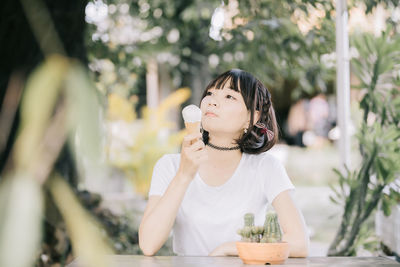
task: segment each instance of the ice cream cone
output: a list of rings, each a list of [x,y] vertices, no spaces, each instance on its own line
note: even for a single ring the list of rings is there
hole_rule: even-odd
[[[199,133],[200,131],[200,121],[196,122],[185,122],[185,126],[189,134]]]
[[[200,132],[201,114],[201,110],[195,105],[190,105],[185,107],[182,111],[182,115],[184,119],[186,129],[188,130],[189,134],[199,133]]]

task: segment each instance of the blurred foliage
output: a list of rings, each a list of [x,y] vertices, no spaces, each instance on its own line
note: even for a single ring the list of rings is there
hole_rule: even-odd
[[[87,40],[91,68],[100,81],[108,70],[115,72],[111,79],[116,83],[102,85],[102,90],[105,94],[116,91],[121,92],[124,87],[126,97],[139,92],[142,85],[138,76],[135,85],[125,80],[134,73],[143,73],[149,58],[156,58],[159,64],[165,66],[175,88],[184,87],[191,87],[195,96],[201,92],[210,78],[227,69],[237,67],[250,71],[262,80],[276,93],[276,105],[289,107],[290,103],[302,96],[311,96],[319,92],[332,93],[334,76],[334,63],[331,54],[335,49],[334,20],[331,15],[334,9],[331,1],[223,1],[212,0],[178,1],[159,1],[133,0],[115,1],[109,0],[104,3],[92,2],[92,7],[105,13],[99,21],[89,20]],[[215,30],[214,38],[210,38],[211,22],[218,20],[218,13],[224,9],[224,17],[229,24]],[[299,24],[308,25],[301,30]]]
[[[6,266],[25,267],[32,266],[40,243],[42,234],[41,227],[41,218],[44,209],[43,200],[40,184],[26,173],[20,173],[11,174],[3,179],[0,185],[0,266]]]
[[[241,68],[254,74],[267,85],[272,92],[279,123],[283,125],[292,104],[301,98],[310,98],[320,93],[334,94],[335,70],[335,1],[310,0],[269,1],[265,0],[239,1],[231,0],[219,1],[215,0],[171,1],[121,0],[90,1],[87,10],[97,10],[98,18],[87,17],[88,27],[86,42],[89,53],[90,67],[96,77],[98,86],[103,94],[117,93],[127,98],[137,94],[137,112],[145,104],[146,84],[145,80],[147,61],[156,59],[159,66],[159,72],[171,78],[166,81],[160,79],[160,84],[168,84],[169,88],[189,87],[193,90],[191,103],[198,103],[201,93],[212,77],[230,68]],[[370,13],[377,5],[381,5],[389,11],[400,4],[390,0],[354,0],[348,2],[349,8],[359,6]]]
[[[291,100],[296,100],[302,96],[311,96],[319,92],[328,93],[329,82],[334,79],[334,63],[324,62],[324,58],[335,50],[334,21],[330,14],[334,9],[331,1],[238,1],[238,13],[231,18],[233,24],[231,29],[223,29],[223,33],[225,48],[221,51],[222,59],[228,59],[231,52],[232,63],[221,60],[220,70],[236,66],[247,70],[259,77],[275,90],[282,91],[292,82]],[[241,59],[238,53],[244,54]]]
[[[100,144],[102,111],[99,104],[102,100],[88,75],[87,69],[74,58],[78,58],[86,64],[86,52],[81,39],[85,28],[84,17],[84,9],[86,1],[18,1],[7,0],[3,4],[0,12],[3,18],[0,28],[0,34],[4,40],[1,47],[2,56],[0,78],[0,123],[1,127],[0,144],[1,159],[0,194],[0,266],[24,267],[31,266],[63,266],[78,256],[85,266],[109,266],[104,256],[115,251],[122,254],[138,253],[137,229],[132,226],[133,217],[115,215],[100,206],[95,194],[77,189],[78,179],[76,169],[83,161],[98,164],[102,153]],[[85,205],[85,209],[76,201],[76,194]],[[62,181],[68,181],[69,185]]]
[[[79,139],[82,144],[70,143],[82,157],[96,161],[97,157],[99,107],[95,95],[95,90],[87,78],[87,74],[79,63],[59,55],[54,55],[48,57],[28,78],[21,102],[21,119],[18,136],[12,151],[13,163],[4,174],[5,179],[1,185],[2,197],[0,213],[0,265],[21,267],[32,266],[38,255],[36,255],[42,236],[40,228],[45,211],[43,207],[43,195],[42,186],[51,174],[55,162],[69,135],[72,140]],[[50,179],[52,185],[50,189],[55,197],[57,207],[61,212],[64,222],[73,242],[74,254],[79,257],[88,266],[107,266],[104,256],[112,252],[99,236],[99,228],[76,201],[67,184],[61,180]]]
[[[49,181],[49,190],[55,203],[63,218],[71,241],[74,254],[78,256],[83,265],[88,266],[110,266],[110,263],[105,256],[113,254],[113,251],[106,241],[107,236],[102,229],[102,226],[91,216],[87,212],[78,201],[75,195],[66,182],[61,178],[56,176]]]
[[[332,256],[346,256],[355,255],[360,247],[364,245],[365,235],[368,231],[362,230],[367,219],[376,209],[380,202],[385,215],[389,215],[391,206],[399,203],[400,191],[400,89],[400,36],[389,27],[379,38],[367,33],[356,36],[352,39],[352,43],[358,52],[358,56],[352,60],[352,68],[359,81],[358,87],[363,93],[363,97],[360,103],[360,107],[364,113],[356,136],[359,143],[359,149],[363,160],[360,167],[354,171],[348,170],[343,174],[335,170],[339,178],[339,189],[332,187],[335,193],[334,202],[345,206],[341,224],[328,252]]]
[[[127,122],[131,122],[135,120],[137,116],[133,108],[135,104],[123,97],[122,97],[115,93],[112,93],[108,95],[108,100],[107,119],[112,121],[113,120],[122,120]]]
[[[101,195],[84,190],[75,192],[79,200],[83,206],[101,225],[105,232],[100,233],[99,236],[103,237],[109,246],[114,250],[116,254],[123,255],[141,255],[142,253],[138,244],[138,214],[131,211],[127,211],[120,215],[116,215],[108,209],[101,207],[102,201]],[[35,266],[59,266],[56,264],[66,265],[74,259],[71,247],[71,241],[64,222],[54,204],[51,196],[47,195],[46,210],[46,219],[44,227],[45,230],[40,253]],[[173,255],[171,242],[166,242],[161,249],[157,252],[156,256]]]
[[[105,232],[99,234],[114,250],[117,254],[124,255],[137,255],[142,254],[138,244],[138,219],[135,213],[131,212],[126,212],[121,215],[115,215],[109,209],[102,207],[102,199],[101,195],[84,190],[75,192],[78,199],[85,209],[89,211],[92,216],[96,218],[101,225]],[[60,263],[62,266],[70,262],[73,258],[71,247],[71,241],[64,222],[61,217],[57,208],[54,203],[53,198],[50,194],[46,194],[46,215],[44,239],[42,243],[42,249],[40,257],[36,263],[36,266],[53,266]],[[166,243],[156,255],[171,255],[172,248],[170,243]]]
[[[187,88],[181,88],[176,91],[164,99],[158,107],[154,109],[144,107],[142,113],[142,119],[138,119],[133,121],[128,120],[133,130],[127,133],[131,142],[124,144],[122,148],[113,149],[112,144],[109,144],[109,160],[112,165],[124,171],[127,177],[133,182],[136,192],[143,196],[147,196],[151,180],[153,168],[157,160],[164,154],[173,152],[178,150],[182,141],[186,131],[182,130],[175,132],[178,127],[168,117],[171,111],[179,106],[189,98],[191,91]],[[129,101],[110,93],[109,98],[109,118],[123,120],[137,117],[133,109],[125,110],[130,106]],[[110,136],[110,142],[115,142],[113,136]]]
[[[376,8],[379,5],[381,5],[385,7],[385,8],[392,9],[395,7],[399,6],[400,4],[398,0],[357,0],[354,2],[362,2],[365,4],[366,8],[366,13],[371,13],[375,7]]]

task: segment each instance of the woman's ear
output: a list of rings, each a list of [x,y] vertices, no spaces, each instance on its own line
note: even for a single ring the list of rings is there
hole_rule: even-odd
[[[253,122],[254,124],[258,122],[260,118],[260,112],[256,110],[255,111],[253,117]],[[250,124],[250,119],[251,113],[249,110],[248,114],[247,127],[245,128],[248,128]]]
[[[257,123],[260,119],[260,111],[256,110],[255,110],[253,118],[254,123]]]

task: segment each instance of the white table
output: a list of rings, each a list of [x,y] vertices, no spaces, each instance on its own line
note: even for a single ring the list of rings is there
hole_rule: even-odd
[[[245,265],[239,257],[215,257],[163,256],[158,256],[150,257],[139,255],[114,255],[107,257],[110,261],[109,267],[165,267],[169,266],[186,267],[198,267],[202,266],[211,267],[224,267],[247,266],[258,266],[256,265]],[[386,266],[384,267],[393,266],[400,267],[400,263],[388,258],[382,257],[311,257],[307,258],[290,258],[286,260],[283,266],[333,266],[337,267],[348,266],[354,267],[358,266],[362,267],[367,266]],[[75,260],[66,267],[85,267],[80,265],[78,260]]]

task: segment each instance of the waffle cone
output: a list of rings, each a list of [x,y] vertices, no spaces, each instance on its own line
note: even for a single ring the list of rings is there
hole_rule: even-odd
[[[185,122],[185,126],[189,133],[190,134],[199,133],[200,131],[200,121],[196,122]]]

